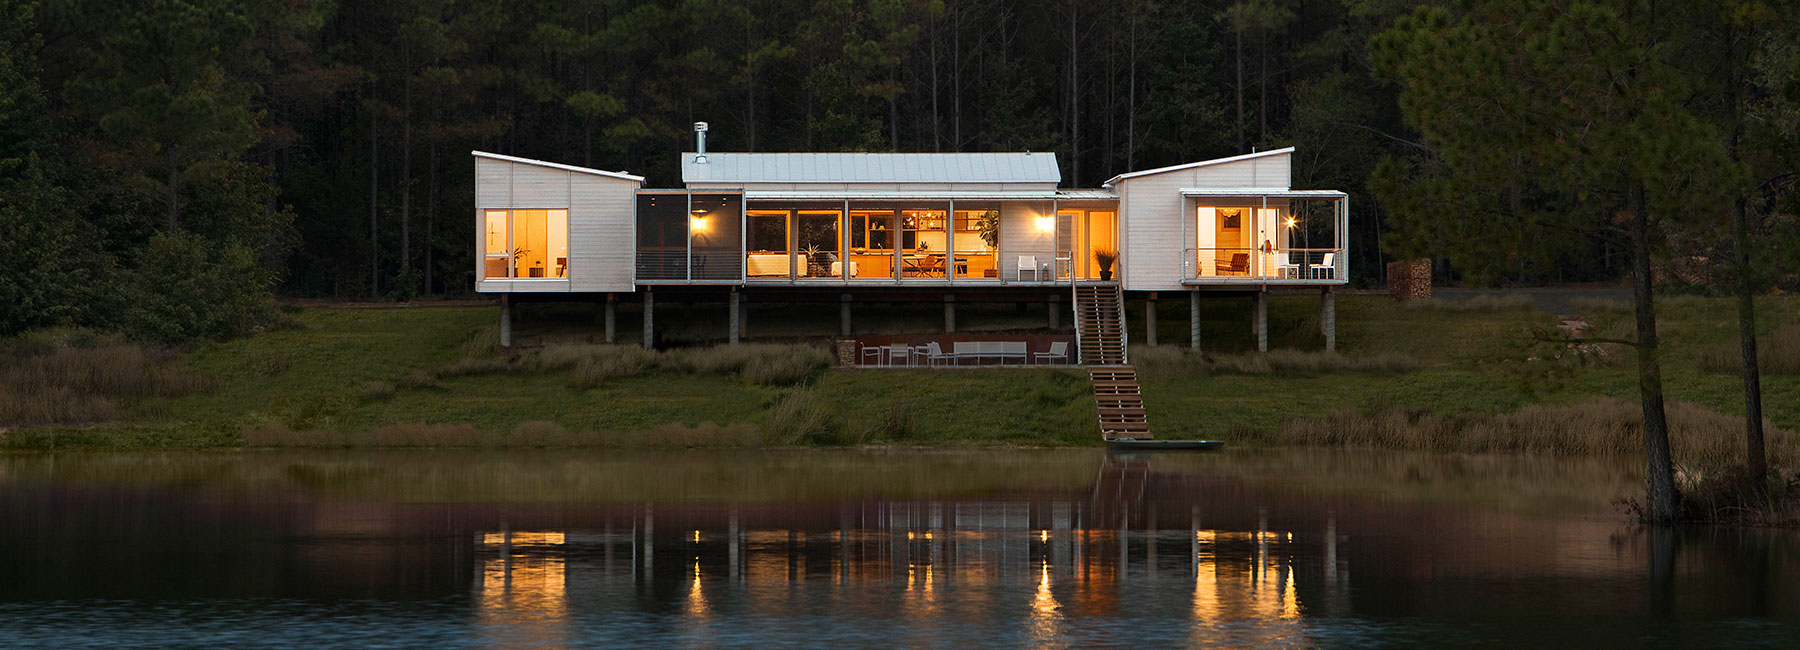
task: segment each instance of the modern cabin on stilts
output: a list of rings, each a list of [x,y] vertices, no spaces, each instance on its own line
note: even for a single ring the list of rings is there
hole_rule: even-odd
[[[523,300],[591,301],[603,304],[607,341],[614,340],[617,303],[641,302],[644,346],[656,345],[657,302],[725,301],[729,308],[720,336],[734,344],[754,331],[748,306],[761,302],[836,302],[843,335],[853,333],[853,306],[860,302],[942,300],[945,333],[955,332],[957,304],[982,301],[1045,302],[1053,324],[1060,308],[1072,310],[1075,337],[1061,346],[1045,340],[1039,350],[971,340],[968,346],[894,342],[867,358],[876,365],[1061,364],[1120,367],[1129,363],[1124,302],[1128,296],[1154,301],[1185,293],[1190,303],[1190,346],[1201,346],[1202,298],[1251,298],[1258,350],[1267,350],[1267,296],[1270,291],[1305,290],[1321,294],[1321,324],[1329,348],[1335,346],[1334,288],[1346,283],[1348,204],[1342,191],[1291,189],[1292,148],[1124,173],[1093,189],[1060,188],[1061,173],[1053,153],[745,153],[705,151],[705,123],[697,123],[697,150],[681,154],[682,188],[647,190],[643,176],[475,151],[477,292],[501,294],[502,345],[512,345],[512,306]],[[1116,399],[1120,417],[1143,410]],[[1114,370],[1105,381],[1116,388],[1123,372]]]

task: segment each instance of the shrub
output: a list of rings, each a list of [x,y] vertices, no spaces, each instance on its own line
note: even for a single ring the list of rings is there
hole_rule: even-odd
[[[267,288],[274,276],[260,265],[254,249],[234,243],[214,243],[190,233],[161,233],[154,235],[137,256],[137,268],[125,275],[123,329],[142,341],[171,344],[197,339],[223,339],[244,335],[275,320],[276,308]]]
[[[810,391],[795,391],[781,398],[768,411],[764,428],[764,439],[767,444],[779,446],[794,446],[815,442],[820,438],[831,433],[831,421],[826,410],[817,403],[817,398]]]
[[[84,331],[59,330],[32,333],[0,343],[0,426],[23,426],[93,422],[117,419],[122,401],[182,395],[209,388],[216,382],[211,377],[187,369],[168,359],[166,354]]]

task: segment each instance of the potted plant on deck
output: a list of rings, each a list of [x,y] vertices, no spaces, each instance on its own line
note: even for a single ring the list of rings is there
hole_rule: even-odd
[[[1100,280],[1109,282],[1112,278],[1112,268],[1117,259],[1117,252],[1109,249],[1098,249],[1094,251],[1094,257],[1099,268]]]

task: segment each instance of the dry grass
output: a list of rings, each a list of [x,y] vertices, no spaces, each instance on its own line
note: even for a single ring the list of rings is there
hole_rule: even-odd
[[[1446,299],[1436,298],[1407,301],[1400,303],[1407,311],[1466,312],[1485,312],[1530,310],[1534,308],[1529,296],[1510,294],[1508,295],[1480,295],[1459,299]]]
[[[1608,399],[1567,406],[1528,406],[1515,412],[1495,415],[1468,414],[1444,415],[1396,407],[1380,408],[1371,413],[1337,411],[1317,419],[1289,420],[1268,442],[1289,445],[1368,447],[1445,452],[1527,452],[1565,455],[1642,454],[1642,419],[1639,405],[1627,400]],[[1724,415],[1690,403],[1674,402],[1667,405],[1672,453],[1677,462],[1689,468],[1726,467],[1741,461],[1744,455],[1742,417]],[[1770,463],[1775,466],[1800,457],[1800,441],[1794,432],[1780,430],[1765,422]]]
[[[77,331],[53,331],[33,333],[0,342],[0,426],[30,426],[94,422],[118,419],[123,403],[146,398],[183,395],[215,386],[213,378],[186,369],[169,359],[170,354],[145,349],[118,339]]]
[[[1131,348],[1131,359],[1142,377],[1158,379],[1219,373],[1262,375],[1291,374],[1318,374],[1340,372],[1403,372],[1420,369],[1424,364],[1412,355],[1394,352],[1385,352],[1367,356],[1348,356],[1333,352],[1286,350],[1276,350],[1266,353],[1213,355],[1173,346],[1143,346]]]
[[[1770,332],[1757,338],[1757,356],[1759,369],[1762,373],[1771,375],[1790,374],[1800,374],[1800,322],[1783,323]],[[1698,361],[1701,368],[1710,372],[1734,374],[1742,372],[1742,355],[1739,341],[1735,338],[1728,342],[1711,346],[1700,353]]]
[[[365,432],[347,432],[308,430],[295,431],[277,422],[244,429],[244,445],[258,447],[344,448],[616,448],[666,449],[687,448],[752,448],[762,443],[762,436],[754,427],[747,425],[722,426],[710,423],[693,426],[672,424],[641,431],[572,431],[552,422],[527,420],[510,431],[485,431],[466,424],[441,424],[403,423],[384,426]]]
[[[571,387],[582,389],[594,387],[610,379],[634,376],[653,369],[700,374],[733,375],[755,384],[777,386],[790,386],[804,383],[832,364],[834,359],[829,351],[815,346],[801,345],[754,344],[701,348],[685,348],[656,352],[634,346],[579,344],[552,344],[528,353],[520,358],[520,366],[539,371],[571,370]]]
[[[765,422],[765,439],[769,444],[779,446],[794,446],[827,442],[835,430],[826,408],[817,403],[817,399],[812,393],[805,391],[796,391],[785,396],[770,407]]]

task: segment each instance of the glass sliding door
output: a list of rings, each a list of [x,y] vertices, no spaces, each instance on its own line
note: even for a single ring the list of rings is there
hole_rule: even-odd
[[[900,209],[901,255],[901,279],[944,279],[950,274],[949,261],[950,224],[948,205],[938,206],[913,206]]]
[[[973,281],[990,280],[999,281],[998,248],[1001,223],[999,205],[974,202],[957,202],[954,214],[954,229],[951,236],[954,261],[951,269],[956,279]]]
[[[746,276],[750,279],[788,279],[792,277],[793,258],[790,247],[790,210],[751,209],[745,212],[748,225],[746,261]]]
[[[662,193],[639,193],[638,198],[637,221],[638,241],[636,277],[642,280],[687,280],[688,234],[689,219],[688,198],[686,192],[666,192]]]
[[[878,279],[895,277],[896,259],[895,243],[896,239],[896,211],[892,209],[876,209],[853,205],[849,212],[850,229],[849,236],[851,250],[848,256],[853,266],[852,278]]]
[[[841,231],[842,211],[838,210],[803,210],[795,211],[796,250],[799,254],[796,270],[797,277],[813,279],[842,278],[845,270]]]
[[[1116,210],[1087,210],[1080,217],[1080,233],[1081,245],[1076,254],[1076,268],[1080,278],[1109,280],[1116,276],[1118,269],[1118,251],[1116,235]],[[1109,262],[1103,265],[1100,260],[1104,257],[1110,258]]]

